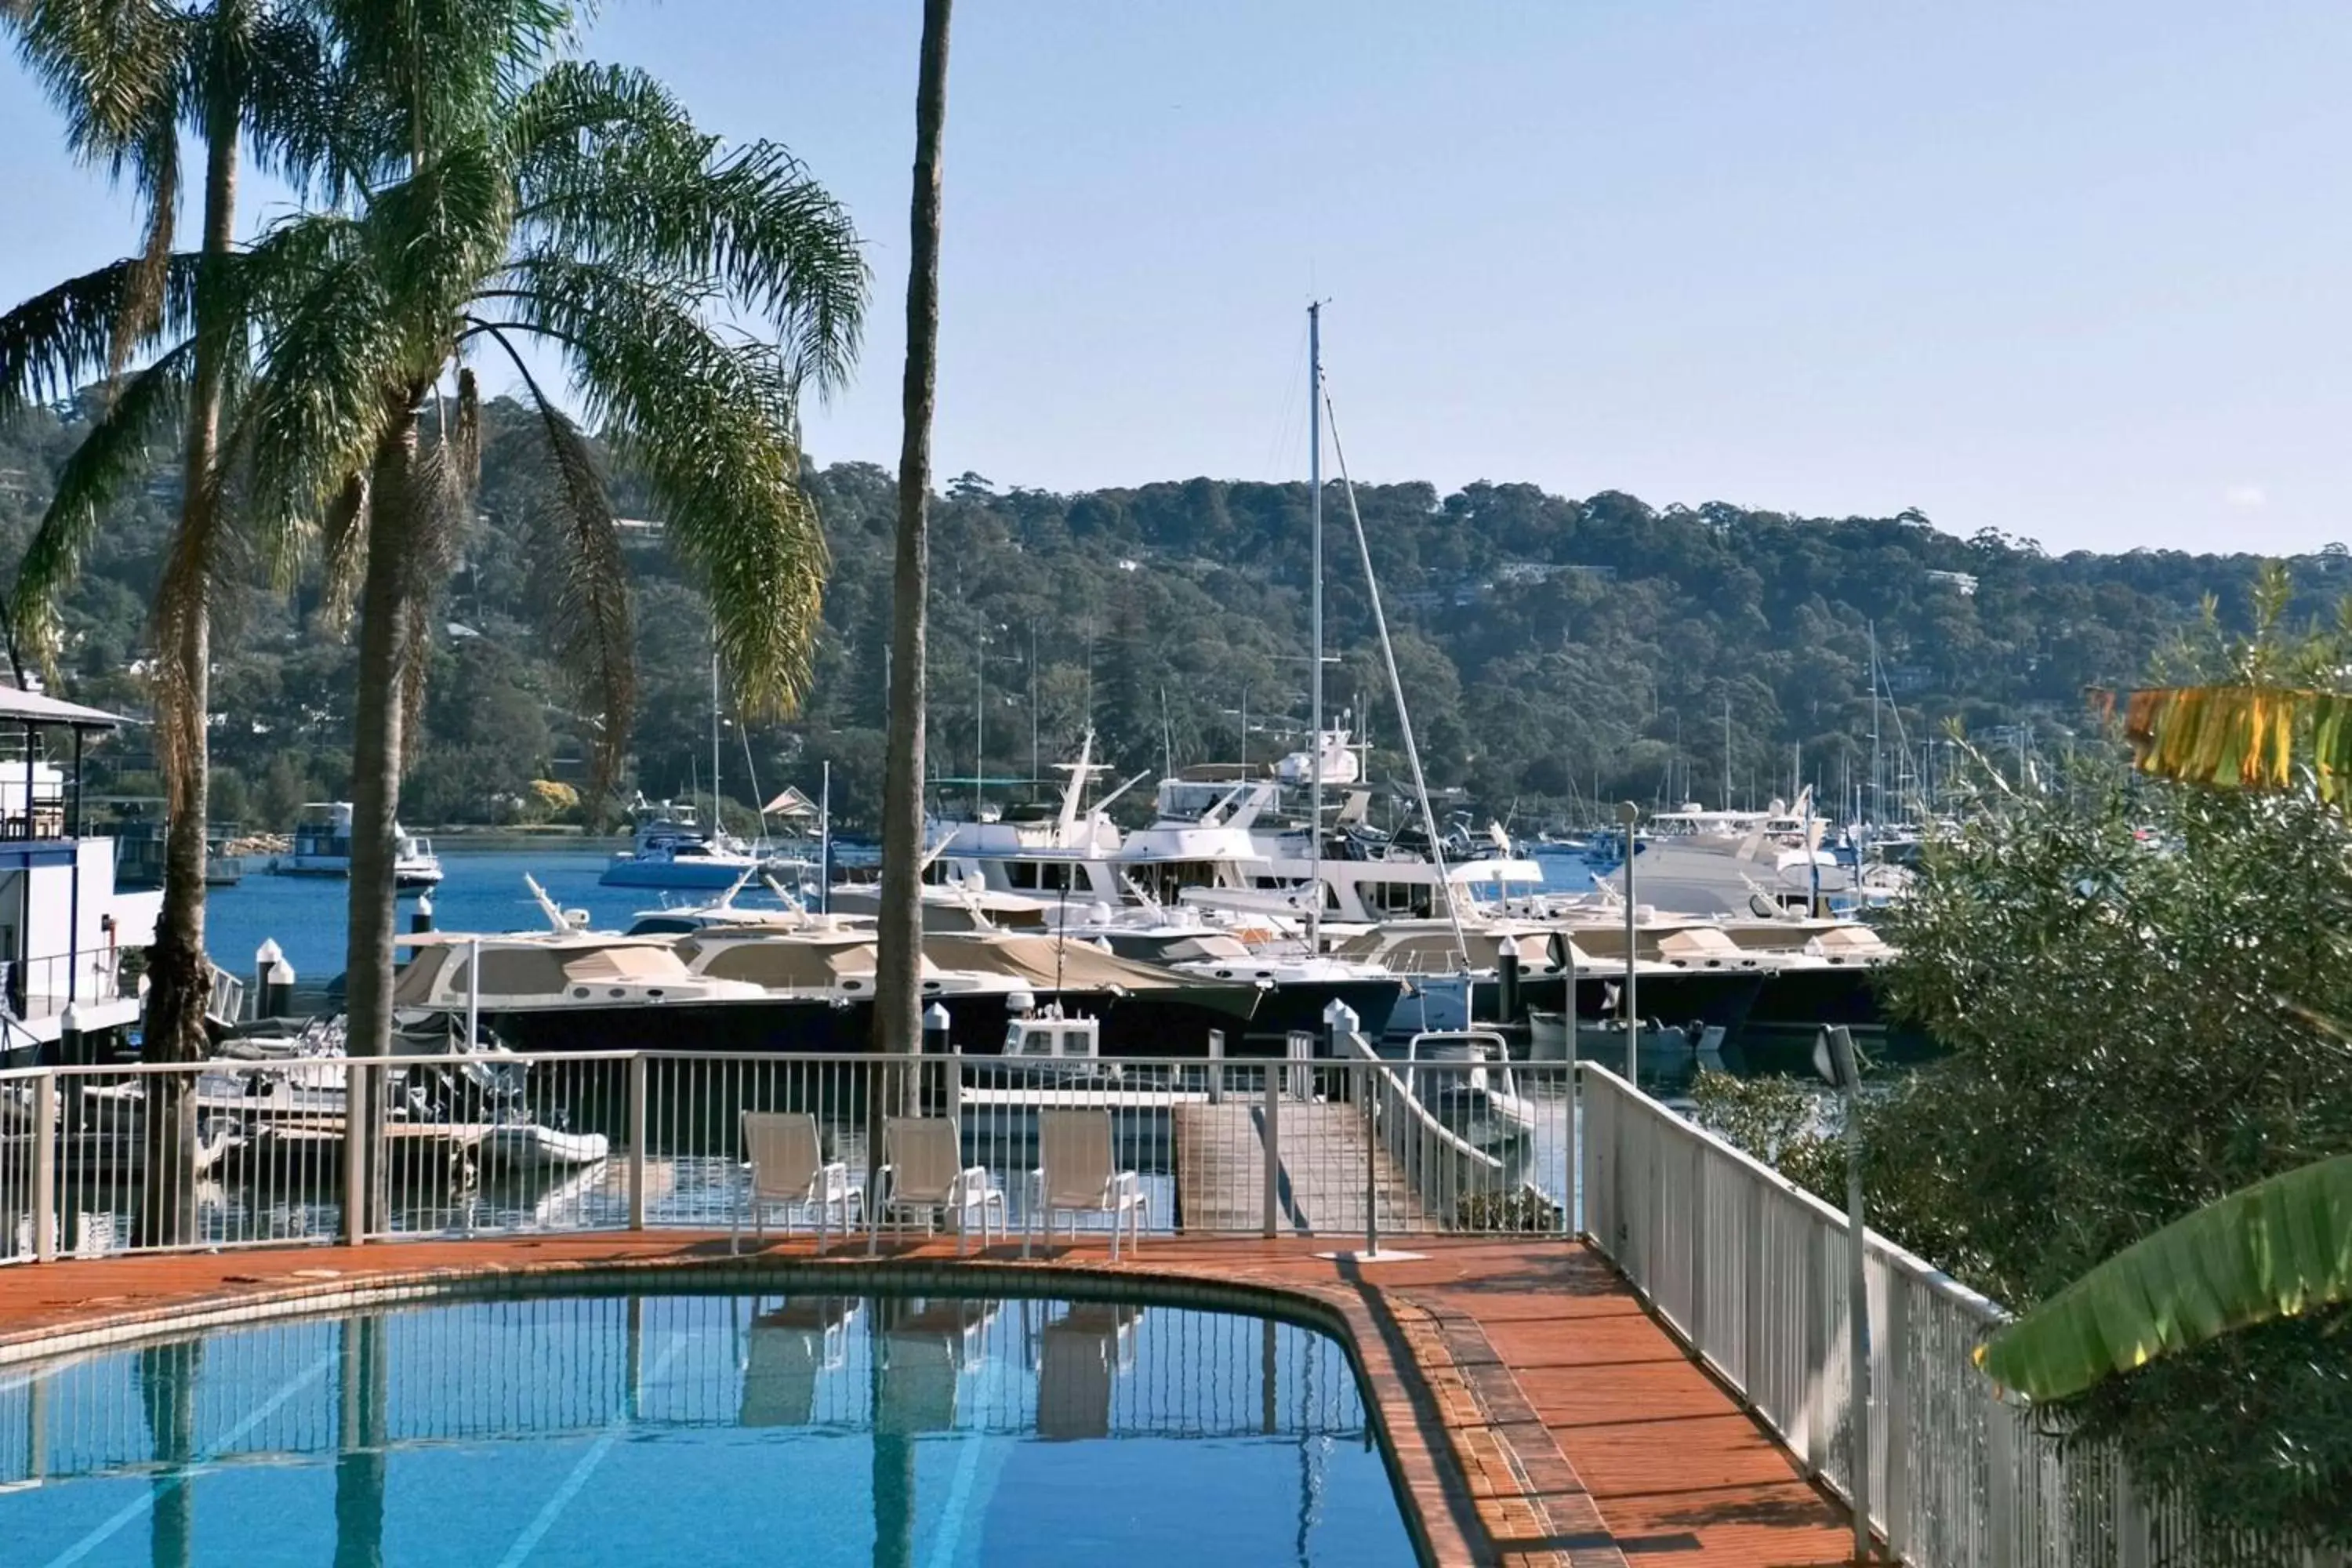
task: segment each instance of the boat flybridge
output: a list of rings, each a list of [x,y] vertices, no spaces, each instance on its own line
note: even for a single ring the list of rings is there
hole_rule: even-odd
[[[1541,888],[1544,871],[1534,860],[1517,858],[1497,826],[1479,838],[1456,831],[1432,854],[1425,832],[1383,833],[1370,822],[1373,789],[1359,782],[1359,763],[1346,730],[1325,731],[1318,752],[1336,805],[1328,810],[1320,857],[1306,823],[1282,819],[1286,793],[1311,781],[1315,754],[1302,751],[1264,768],[1222,763],[1191,768],[1160,780],[1155,820],[1149,826],[1122,832],[1106,809],[1141,780],[1133,777],[1088,806],[1083,797],[1090,777],[1108,770],[1091,761],[1090,736],[1054,810],[1012,806],[978,820],[934,821],[924,880],[933,888],[966,888],[980,898],[1027,895],[1046,901],[1152,910],[1185,906],[1214,921],[1238,915],[1271,918],[1292,929],[1315,913],[1334,935],[1394,918],[1430,918],[1454,907],[1504,900]]]

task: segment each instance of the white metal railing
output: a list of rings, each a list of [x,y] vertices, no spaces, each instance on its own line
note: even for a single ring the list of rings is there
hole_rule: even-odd
[[[1359,1236],[1395,1233],[1569,1232],[1573,1123],[1566,1064],[1516,1064],[1511,1078],[1468,1062],[1418,1063],[1409,1086],[1397,1066],[1364,1057],[1315,1058],[1305,1036],[1291,1058],[1034,1062],[997,1057],[656,1052],[295,1058],[47,1068],[0,1072],[0,1263],[123,1253],[451,1235],[661,1228],[732,1229],[751,1214],[741,1118],[751,1110],[808,1115],[824,1162],[839,1163],[852,1184],[876,1194],[886,1152],[873,1142],[883,1111],[952,1120],[964,1163],[984,1168],[1016,1240],[1033,1229],[1041,1111],[1098,1111],[1110,1124],[1114,1170],[1133,1173],[1149,1205],[1146,1233]],[[1113,1213],[1076,1215],[1077,1228],[1107,1236]],[[794,1228],[814,1228],[813,1216],[784,1203],[775,1217]],[[953,1227],[956,1215],[916,1209],[911,1224]]]
[[[1846,1217],[1766,1166],[1591,1063],[1583,1063],[1581,1170],[1584,1229],[1667,1325],[1824,1484],[1851,1499]],[[1873,1232],[1867,1238],[1869,1486],[1874,1527],[1901,1560],[1927,1568],[2167,1568],[2258,1563],[2340,1568],[2346,1559],[2237,1541],[2200,1542],[2187,1510],[2140,1496],[2113,1453],[2064,1444],[2023,1405],[2001,1400],[1970,1359],[1975,1344],[2007,1314],[1998,1306]]]

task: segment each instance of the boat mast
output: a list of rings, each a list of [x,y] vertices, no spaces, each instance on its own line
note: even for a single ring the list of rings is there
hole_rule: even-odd
[[[1321,463],[1321,368],[1319,348],[1319,300],[1309,304],[1310,391],[1310,478],[1309,506],[1311,549],[1310,805],[1310,904],[1306,921],[1310,954],[1319,952],[1320,915],[1324,898],[1322,868],[1322,768],[1324,716],[1323,551]]]
[[[1880,725],[1880,701],[1878,657],[1874,636],[1874,620],[1868,624],[1872,713],[1871,736],[1872,753],[1870,783],[1871,792],[1870,823],[1874,828],[1884,816],[1884,787]]]
[[[1727,692],[1725,699],[1724,718],[1725,748],[1724,758],[1724,810],[1732,810],[1732,706],[1730,695]]]
[[[723,829],[723,816],[720,805],[720,784],[719,657],[714,626],[714,637],[711,664],[711,706],[710,727],[712,763],[713,819],[709,830],[713,848],[719,847],[719,837]]]

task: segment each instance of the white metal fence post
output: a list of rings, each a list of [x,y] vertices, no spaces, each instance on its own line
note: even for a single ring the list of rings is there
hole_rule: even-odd
[[[1909,1365],[1911,1338],[1910,1310],[1914,1282],[1901,1271],[1889,1269],[1886,1297],[1886,1317],[1884,1347],[1887,1371],[1884,1426],[1886,1452],[1883,1509],[1888,1553],[1900,1562],[1911,1543],[1912,1479],[1910,1469],[1910,1438],[1913,1373]]]
[[[632,1052],[628,1068],[627,1106],[629,1152],[627,1171],[629,1228],[643,1231],[646,1226],[646,1167],[647,1124],[648,1061],[643,1051]]]
[[[1692,1141],[1689,1180],[1689,1322],[1693,1348],[1702,1361],[1713,1358],[1712,1326],[1707,1297],[1710,1232],[1707,1200],[1709,1159],[1706,1144]]]
[[[57,1157],[58,1135],[58,1097],[56,1073],[48,1072],[36,1079],[34,1107],[35,1144],[32,1198],[36,1258],[41,1263],[54,1260],[58,1247]]]
[[[1262,1144],[1263,1148],[1263,1235],[1269,1239],[1278,1235],[1280,1151],[1279,1121],[1283,1075],[1270,1063],[1264,1070]]]
[[[354,1247],[363,1245],[366,1236],[371,1159],[382,1157],[369,1147],[369,1138],[376,1120],[368,1114],[371,1086],[369,1064],[353,1058],[346,1063],[345,1110],[342,1146],[342,1243]]]
[[[1358,1091],[1360,1099],[1365,1148],[1365,1252],[1368,1258],[1379,1254],[1380,1230],[1377,1211],[1377,1173],[1376,1147],[1378,1136],[1370,1063],[1360,1061],[1357,1065]]]
[[[1574,1031],[1572,1018],[1570,1024],[1570,1058],[1566,1067],[1566,1152],[1562,1209],[1562,1228],[1571,1238],[1582,1235],[1580,1150],[1580,1067],[1574,1058]],[[1569,989],[1572,999],[1573,983]]]

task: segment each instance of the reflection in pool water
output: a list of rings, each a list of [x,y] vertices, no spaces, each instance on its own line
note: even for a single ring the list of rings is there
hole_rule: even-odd
[[[939,1568],[987,1563],[1387,1563],[1413,1557],[1344,1351],[1316,1331],[1226,1313],[1106,1303],[771,1295],[518,1299],[267,1325],[0,1373],[0,1555],[12,1564],[436,1564],[873,1563]]]

